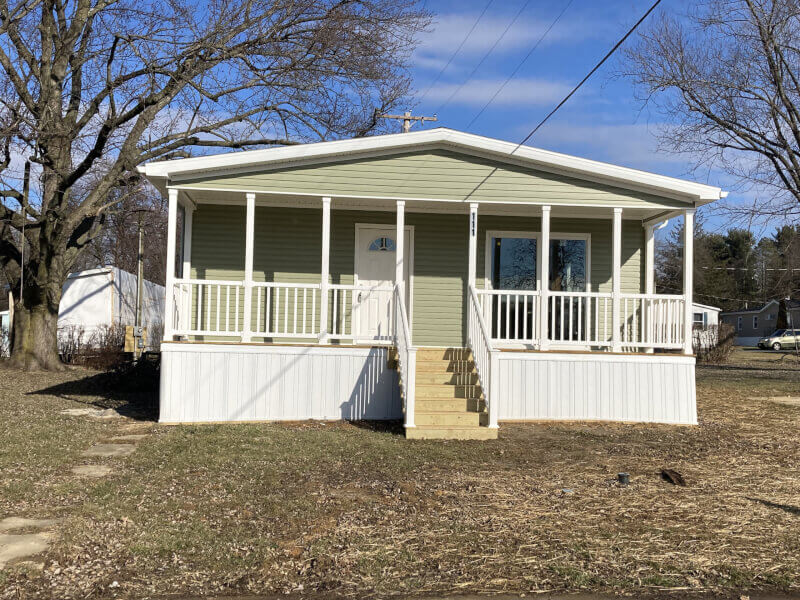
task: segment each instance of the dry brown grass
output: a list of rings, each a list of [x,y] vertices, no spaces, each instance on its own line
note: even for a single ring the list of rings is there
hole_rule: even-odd
[[[800,439],[800,407],[770,402],[770,396],[800,396],[800,370],[732,365],[698,368],[699,427],[585,423],[503,424],[498,442],[408,442],[391,429],[374,430],[347,424],[239,425],[157,428],[133,456],[120,461],[120,474],[82,490],[83,507],[70,509],[72,516],[41,575],[12,571],[5,576],[6,597],[111,595],[110,582],[119,581],[117,592],[129,595],[316,592],[348,597],[480,592],[601,591],[642,595],[677,589],[724,591],[760,589],[791,591],[800,590]],[[661,480],[658,472],[667,466],[683,474],[689,485],[678,488]],[[613,481],[620,470],[631,473],[631,486],[622,488]]]

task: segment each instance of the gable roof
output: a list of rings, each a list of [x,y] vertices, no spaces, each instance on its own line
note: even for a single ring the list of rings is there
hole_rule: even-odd
[[[760,304],[752,308],[729,311],[727,311],[720,314],[724,315],[738,314],[749,313],[760,313],[772,305],[777,305],[778,301],[773,299],[766,303]]]
[[[437,128],[412,132],[305,144],[148,163],[139,167],[139,171],[152,181],[163,186],[181,179],[240,170],[251,170],[258,167],[270,168],[301,162],[306,164],[373,153],[392,153],[429,149],[442,149],[466,152],[532,168],[600,181],[618,186],[646,190],[656,195],[665,194],[699,205],[725,197],[727,193],[716,187],[611,164],[554,152],[445,128]]]

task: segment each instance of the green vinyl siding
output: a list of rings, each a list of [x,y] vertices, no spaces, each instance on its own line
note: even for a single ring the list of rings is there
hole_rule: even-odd
[[[449,151],[439,150],[379,156],[369,156],[319,164],[260,170],[232,175],[203,177],[175,182],[183,187],[193,189],[253,191],[377,198],[412,198],[490,202],[546,202],[553,205],[578,203],[590,206],[595,205],[628,207],[677,208],[684,206],[680,201],[567,176]]]
[[[414,343],[421,346],[463,345],[465,336],[464,306],[466,297],[468,238],[468,216],[406,212],[406,224],[413,227],[414,253],[411,314]],[[321,209],[256,207],[255,219],[254,280],[293,283],[318,283],[321,260]],[[194,213],[192,244],[192,278],[241,280],[244,276],[245,209],[239,206],[201,204]],[[330,282],[336,284],[353,284],[354,274],[355,228],[357,223],[395,225],[394,212],[341,211],[333,209],[331,216]],[[611,291],[611,219],[560,219],[552,219],[551,230],[555,233],[590,233],[591,277],[592,291]],[[643,272],[642,259],[644,236],[641,221],[623,221],[622,274],[622,292],[634,293],[643,291]],[[479,288],[483,284],[487,230],[539,232],[540,218],[479,216],[477,276]]]

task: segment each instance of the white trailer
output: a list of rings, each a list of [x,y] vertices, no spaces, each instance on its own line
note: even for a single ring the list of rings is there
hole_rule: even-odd
[[[137,276],[115,267],[107,266],[70,274],[64,284],[59,310],[58,328],[60,339],[71,329],[82,328],[85,340],[90,340],[100,329],[116,325],[122,327],[135,324],[137,292]],[[146,280],[143,285],[142,324],[149,332],[162,327],[164,313],[165,287]],[[148,341],[153,338],[148,334]]]

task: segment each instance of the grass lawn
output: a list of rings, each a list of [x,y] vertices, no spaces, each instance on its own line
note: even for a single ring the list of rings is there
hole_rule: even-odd
[[[593,591],[658,594],[667,589],[727,591],[757,590],[800,591],[800,406],[773,403],[768,396],[800,395],[800,364],[741,351],[730,365],[698,368],[699,427],[576,423],[502,425],[498,442],[407,442],[396,427],[320,423],[167,427],[140,421],[148,434],[132,456],[110,460],[117,473],[103,480],[77,480],[68,474],[82,450],[119,429],[119,421],[101,422],[59,415],[59,409],[94,403],[104,406],[144,401],[143,394],[124,394],[109,388],[107,379],[85,370],[43,376],[1,371],[0,417],[0,516],[62,516],[59,540],[44,558],[43,572],[17,566],[0,573],[0,597],[304,593],[346,596],[482,592]],[[659,479],[664,467],[681,472],[689,485],[679,488]],[[614,481],[619,470],[631,473],[631,486],[622,489]]]

